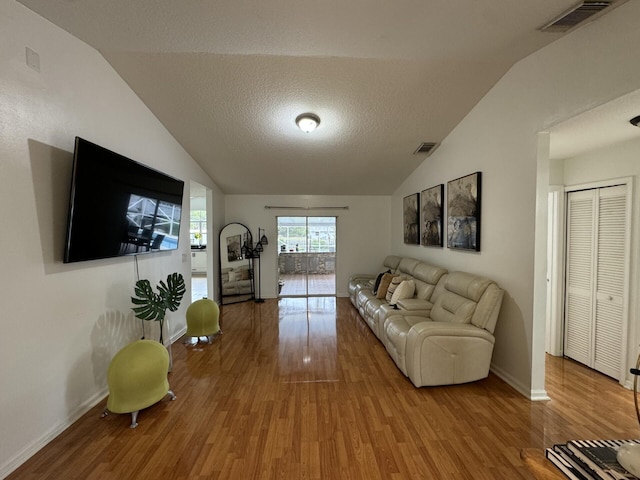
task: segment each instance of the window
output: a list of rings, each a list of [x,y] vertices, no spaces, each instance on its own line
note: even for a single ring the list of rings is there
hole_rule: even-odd
[[[207,245],[207,237],[206,210],[192,210],[190,213],[190,243],[193,245]]]
[[[278,217],[278,244],[281,252],[308,252],[313,253],[336,252],[336,232],[335,217]]]

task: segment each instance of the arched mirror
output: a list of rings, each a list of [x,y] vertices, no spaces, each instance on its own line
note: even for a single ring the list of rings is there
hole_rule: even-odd
[[[221,304],[229,304],[249,300],[254,298],[253,276],[251,259],[246,256],[243,246],[247,245],[250,249],[253,245],[251,231],[244,224],[233,222],[223,227],[220,233],[220,274]]]

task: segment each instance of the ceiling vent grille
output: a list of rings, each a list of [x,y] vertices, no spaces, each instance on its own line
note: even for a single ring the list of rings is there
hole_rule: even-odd
[[[414,155],[421,154],[427,154],[427,156],[431,154],[437,148],[438,144],[433,142],[424,142],[419,145],[419,147],[414,151]]]
[[[566,32],[582,22],[595,15],[611,5],[613,1],[583,1],[558,17],[540,29],[541,31],[554,32]]]

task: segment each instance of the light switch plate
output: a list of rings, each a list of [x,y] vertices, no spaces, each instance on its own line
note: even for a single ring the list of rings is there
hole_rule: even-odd
[[[38,53],[26,46],[26,64],[32,69],[40,73],[40,58]]]

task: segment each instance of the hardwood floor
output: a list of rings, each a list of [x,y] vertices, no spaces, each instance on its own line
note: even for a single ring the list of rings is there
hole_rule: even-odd
[[[326,295],[335,295],[336,291],[335,278],[335,274],[311,274],[307,275],[301,274],[280,274],[279,279],[284,282],[280,295],[285,296]]]
[[[179,342],[173,344],[174,367],[168,378],[178,400],[165,400],[139,413],[139,428],[129,430],[130,416],[113,414],[101,420],[103,401],[7,478],[14,479],[457,479],[532,479],[518,455],[523,447],[541,448],[573,438],[639,438],[631,393],[612,380],[569,361],[548,356],[547,387],[551,402],[530,402],[495,376],[467,385],[416,389],[401,373],[346,298],[298,298],[222,306],[222,335],[210,345],[187,346]]]

